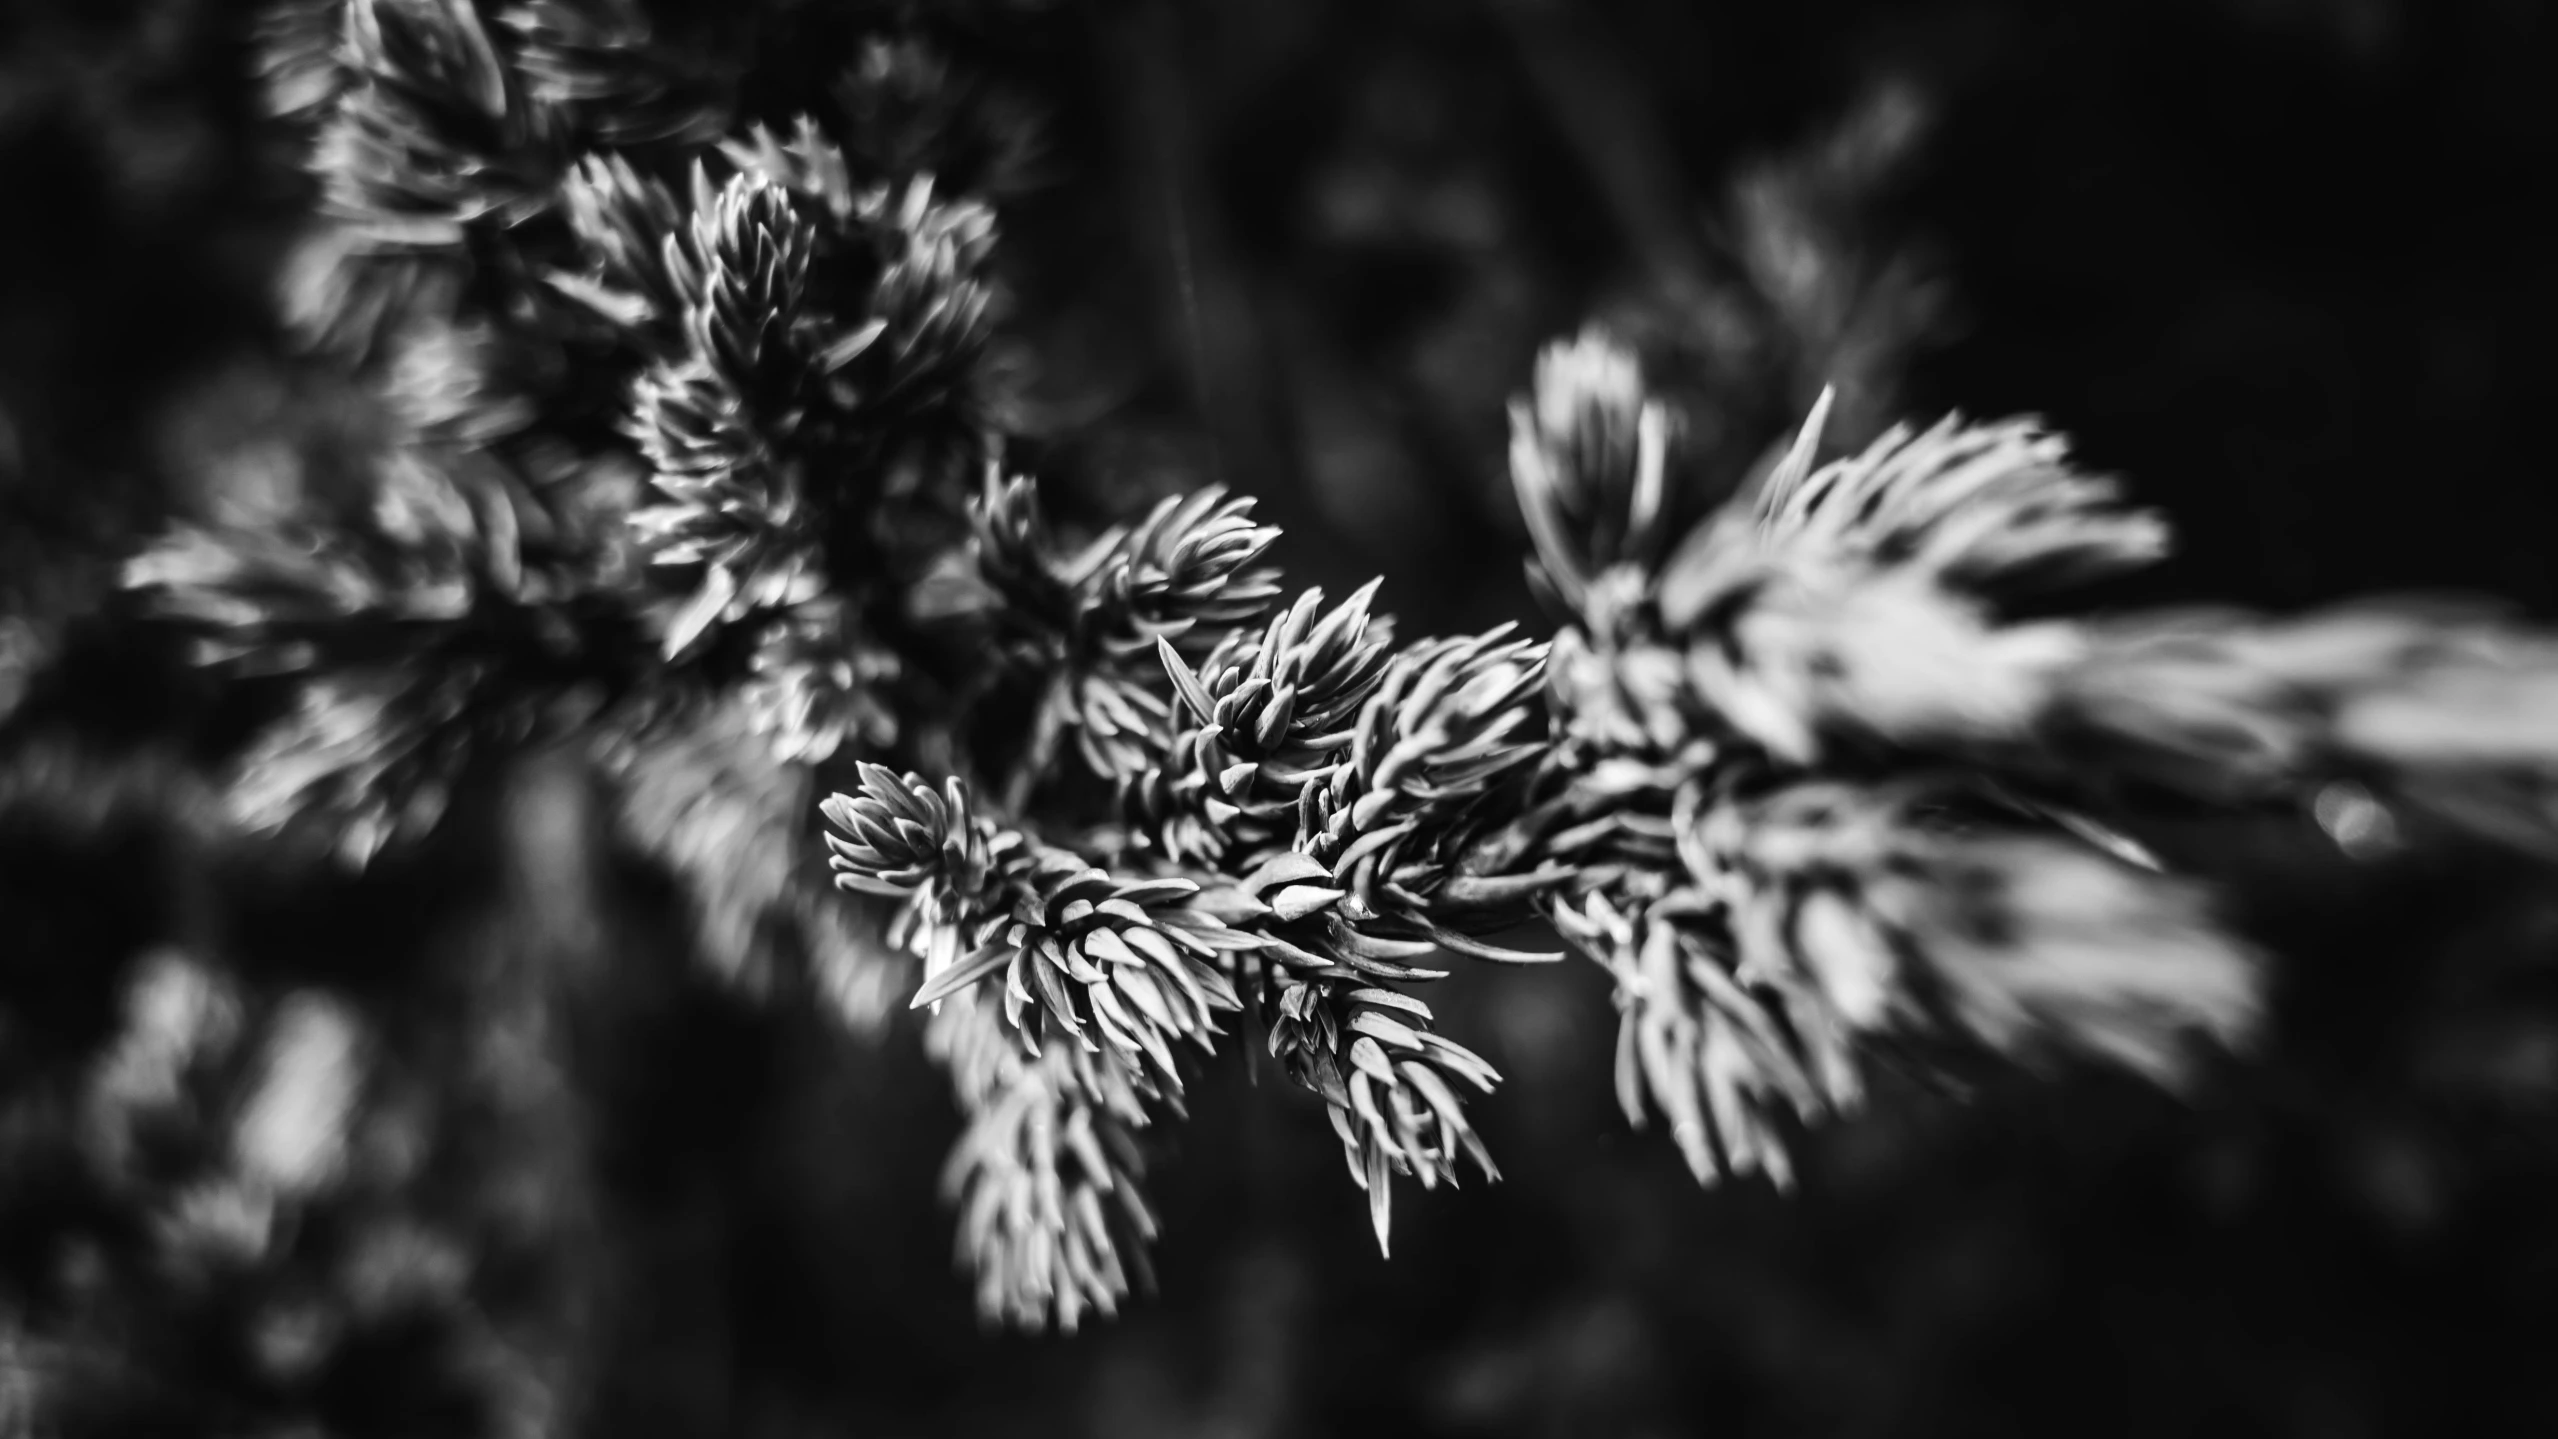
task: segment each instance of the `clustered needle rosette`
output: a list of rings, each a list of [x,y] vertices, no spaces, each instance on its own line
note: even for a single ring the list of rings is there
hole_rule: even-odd
[[[1087,1312],[1109,1317],[1147,1271],[1146,1249],[1159,1227],[1142,1190],[1146,1159],[1135,1137],[1151,1123],[1146,1096],[1131,1073],[1102,1054],[1073,1045],[1053,1045],[1026,1054],[996,999],[978,987],[941,1000],[926,1026],[924,1045],[949,1073],[968,1120],[942,1174],[945,1195],[958,1206],[957,1260],[974,1273],[980,1312],[1018,1325],[1074,1331]]]
[[[685,242],[664,245],[661,276],[632,261],[615,210],[659,211],[664,199],[604,166],[585,171],[593,230],[604,243],[598,269],[572,291],[620,314],[643,313],[653,289],[678,308],[674,339],[634,383],[625,428],[649,463],[657,499],[634,516],[657,564],[698,577],[691,599],[667,620],[667,652],[680,657],[718,626],[806,604],[846,578],[846,567],[871,542],[877,511],[985,446],[992,291],[982,274],[992,236],[991,217],[972,202],[936,203],[927,180],[854,189],[828,144],[811,130],[787,146],[762,135],[763,149],[736,151],[734,172],[716,186],[697,164]]]
[[[971,507],[973,542],[968,594],[954,606],[988,624],[1004,667],[1043,677],[1023,781],[1036,780],[1060,735],[1072,734],[1078,755],[1091,774],[1123,785],[1149,767],[1161,752],[1172,719],[1167,677],[1155,660],[1155,643],[1201,634],[1223,635],[1266,614],[1280,593],[1276,572],[1259,563],[1279,532],[1251,520],[1252,501],[1214,486],[1161,500],[1136,524],[1110,528],[1079,545],[1062,544],[1052,529],[1035,480],[1026,476],[1004,477],[990,464],[985,485]]]
[[[617,675],[612,650],[638,637],[628,618],[583,600],[581,577],[539,565],[532,534],[506,495],[467,470],[457,475],[428,464],[385,464],[371,512],[338,525],[229,523],[185,526],[126,563],[123,580],[146,611],[186,633],[195,660],[227,678],[286,688],[273,720],[235,758],[223,802],[252,832],[307,834],[352,865],[435,827],[481,750],[571,733],[590,716]]]
[[[1327,611],[1320,590],[1307,590],[1263,629],[1229,631],[1193,670],[1169,641],[1158,644],[1161,669],[1171,680],[1187,720],[1171,732],[1166,754],[1149,767],[1120,776],[1119,797],[1137,845],[1157,850],[1171,862],[1218,865],[1235,873],[1291,843],[1299,801],[1310,785],[1330,780],[1354,737],[1352,723],[1382,681],[1393,653],[1391,620],[1369,609],[1379,584],[1373,580]]]
[[[921,1008],[1001,974],[1002,1014],[1028,1053],[1066,1041],[1124,1064],[1148,1092],[1178,1097],[1183,1083],[1172,1047],[1186,1042],[1208,1052],[1218,1013],[1241,1007],[1221,958],[1263,943],[1196,905],[1202,887],[1192,880],[1118,877],[976,813],[965,784],[953,778],[939,788],[864,762],[858,794],[833,796],[822,809],[839,834],[828,834],[832,866],[844,888],[907,898],[895,931],[925,959],[924,981],[913,1003]]]
[[[2529,720],[2558,697],[2558,647],[2487,614],[2374,603],[2278,622],[2223,611],[2047,619],[2053,597],[2163,556],[2167,531],[2031,420],[1896,427],[1856,452],[1820,461],[1826,398],[1758,483],[1678,535],[1660,525],[1678,425],[1662,421],[1631,357],[1586,334],[1539,365],[1537,394],[1514,408],[1513,474],[1544,588],[1569,606],[1550,661],[1556,742],[1542,760],[1528,825],[1572,877],[1546,905],[1560,933],[1611,969],[1622,1015],[1617,1082],[1630,1118],[1660,1110],[1699,1178],[1757,1170],[1788,1179],[1787,1130],[1856,1106],[1871,1059],[1956,1043],[2027,1063],[2068,1055],[2185,1088],[2203,1051],[2245,1046],[2263,1010],[2264,956],[2230,925],[2205,875],[2177,873],[2137,839],[2146,801],[2236,814],[2296,809],[2357,855],[2413,823],[2552,854],[2554,747]]]
[[[1109,558],[1097,573],[1095,614],[1101,619],[1099,644],[1120,657],[1151,656],[1158,640],[1176,641],[1193,632],[1221,633],[1256,622],[1269,612],[1282,593],[1277,572],[1257,563],[1279,536],[1277,529],[1251,521],[1252,499],[1228,495],[1221,486],[1163,498],[1142,519],[1117,536]]]
[[[1184,1081],[1177,1045],[1211,1053],[1219,1016],[1242,1008],[1227,966],[1264,942],[1201,908],[1202,886],[1190,880],[1118,877],[977,814],[965,784],[954,778],[939,786],[863,763],[858,793],[828,799],[830,862],[842,887],[904,899],[891,935],[925,958],[914,1006],[933,1008],[927,1042],[950,1070],[969,1119],[947,1178],[961,1209],[961,1257],[975,1269],[987,1313],[1071,1330],[1085,1310],[1113,1311],[1155,1225],[1138,1188],[1143,1168],[1131,1136],[1149,1122],[1148,1103],[1180,1107]]]
[[[1502,812],[1487,799],[1504,794],[1541,750],[1541,647],[1494,630],[1481,636],[1424,641],[1392,657],[1326,767],[1298,785],[1291,846],[1256,865],[1237,885],[1264,907],[1255,926],[1272,940],[1257,957],[1271,1048],[1293,1081],[1324,1098],[1354,1180],[1367,1191],[1380,1248],[1389,1242],[1392,1173],[1411,1173],[1427,1187],[1456,1180],[1459,1155],[1470,1157],[1487,1178],[1498,1173],[1462,1110],[1461,1089],[1489,1092],[1498,1075],[1481,1057],[1432,1030],[1432,1010],[1393,985],[1445,976],[1416,962],[1444,952],[1498,962],[1539,963],[1561,956],[1506,949],[1477,936],[1518,923],[1529,898],[1565,877],[1559,870],[1512,870],[1519,849],[1494,827]],[[1185,702],[1201,720],[1215,713],[1198,681],[1175,669]]]
[[[2088,642],[2081,622],[2008,620],[2011,602],[2143,564],[2163,552],[2164,530],[2031,422],[1892,430],[1859,453],[1817,464],[1824,403],[1757,486],[1679,536],[1659,536],[1662,447],[1608,440],[1659,428],[1628,358],[1602,363],[1587,338],[1538,373],[1549,393],[1515,411],[1514,476],[1548,588],[1573,604],[1551,664],[1559,742],[1540,770],[1547,852],[1575,872],[1548,907],[1559,931],[1608,967],[1618,982],[1620,1099],[1636,1123],[1657,1107],[1699,1178],[1756,1170],[1789,1180],[1788,1128],[1856,1107],[1866,1059],[1910,1043],[1965,1037],[2013,1059],[2056,1049],[2179,1084],[2192,1076],[2193,1038],[2241,1043],[2257,1014],[2262,965],[2252,947],[2220,926],[2206,893],[2109,827],[2100,805],[2042,783],[1977,737],[2012,732]]]

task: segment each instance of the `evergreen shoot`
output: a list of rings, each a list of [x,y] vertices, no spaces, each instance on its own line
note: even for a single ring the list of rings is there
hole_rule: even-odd
[[[555,770],[674,892],[704,976],[762,1004],[812,998],[853,1029],[912,1012],[962,1116],[944,1179],[960,1264],[990,1320],[1070,1331],[1131,1301],[1158,1227],[1147,1176],[1189,1096],[1221,1062],[1275,1071],[1329,1131],[1387,1249],[1397,1188],[1499,1178],[1479,1123],[1502,1078],[1431,997],[1456,969],[1588,962],[1616,995],[1616,1091],[1631,1124],[1661,1124],[1699,1182],[1795,1181],[1805,1128],[1855,1113],[1885,1068],[1949,1083],[1983,1063],[2101,1066],[2183,1093],[2259,1039],[2273,957],[2218,875],[2148,833],[2158,815],[2288,815],[2350,859],[2382,841],[2558,853],[2556,640],[2487,616],[2379,603],[2299,617],[2096,611],[2074,597],[2165,556],[2168,529],[2036,421],[1948,418],[1834,437],[1828,393],[1755,465],[1619,333],[1597,324],[1540,355],[1510,412],[1509,475],[1551,631],[1411,634],[1377,582],[1336,597],[1290,583],[1252,497],[1205,483],[1099,527],[1068,523],[1025,433],[1021,350],[1007,330],[1003,205],[1039,148],[1022,115],[936,48],[938,6],[863,6],[830,104],[781,118],[752,113],[741,87],[792,16],[665,18],[634,0],[288,0],[261,27],[273,122],[302,136],[316,219],[284,278],[294,343],[356,387],[363,441],[285,508],[179,518],[122,566],[122,598],[250,719],[207,778],[101,782],[94,755],[21,753],[0,777],[0,843],[324,857],[352,883],[423,850],[488,786]],[[548,1433],[575,1364],[577,1303],[476,1289],[489,1253],[585,1243],[574,1176],[527,1209],[471,1146],[486,1113],[425,1083],[416,1043],[337,996],[210,963],[216,935],[134,959],[89,1069],[8,1028],[8,1159],[96,1189],[125,1227],[45,1306],[0,1308],[0,1402],[51,1415],[159,1366],[242,1306],[258,1314],[223,1401],[244,1428],[326,1411],[329,1366],[397,1325],[432,1327],[451,1403]],[[1907,305],[1859,318],[1770,291],[1771,322],[1878,398]],[[482,1014],[448,1010],[429,1028],[505,1069],[576,1006],[527,969]],[[1744,188],[1744,260],[1778,287],[1781,239],[1823,256],[1818,203]],[[0,716],[44,682],[33,626],[0,616]],[[25,1401],[5,1376],[28,1347],[67,1354]]]

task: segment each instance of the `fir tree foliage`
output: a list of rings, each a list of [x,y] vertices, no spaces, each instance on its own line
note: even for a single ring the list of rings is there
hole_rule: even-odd
[[[737,113],[742,53],[668,39],[623,0],[546,0],[492,12],[464,0],[300,0],[268,26],[274,109],[311,127],[310,173],[328,219],[292,272],[286,307],[312,351],[352,363],[380,416],[381,443],[301,530],[216,517],[186,522],[127,568],[128,587],[270,710],[222,791],[245,832],[303,829],[358,867],[426,838],[475,769],[544,748],[593,760],[631,845],[679,880],[712,967],[740,980],[797,966],[838,997],[909,958],[926,1035],[964,1114],[946,1181],[983,1311],[1034,1328],[1113,1312],[1145,1274],[1144,1145],[1231,1031],[1248,1030],[1325,1113],[1385,1246],[1395,1183],[1497,1173],[1469,1110],[1500,1078],[1420,997],[1453,966],[1560,960],[1511,938],[1540,922],[1609,972],[1622,1015],[1617,1086],[1630,1120],[1661,1116],[1696,1176],[1791,1175],[1794,1131],[1858,1107],[1875,1063],[2087,1062],[2187,1087],[2210,1047],[2244,1047],[2262,1010],[2264,955],[2227,921],[2211,875],[2177,872],[2133,838],[2138,779],[2192,803],[2333,809],[2338,785],[2503,842],[2548,842],[2549,740],[2490,707],[2548,689],[2548,646],[2489,622],[2376,609],[2279,624],[2233,616],[2045,619],[2076,585],[2156,560],[2165,531],[2035,423],[1945,420],[1824,459],[1825,398],[1775,465],[1713,507],[1686,451],[1699,420],[1603,330],[1554,346],[1512,412],[1511,474],[1557,632],[1404,637],[1369,584],[1338,600],[1285,585],[1248,497],[1202,488],[1093,534],[1068,534],[1015,460],[994,208],[1030,148],[912,34],[884,21],[823,114],[774,123]],[[295,1010],[281,1054],[362,1052],[321,1010]],[[1817,208],[1767,191],[1751,212],[1768,235]],[[1788,294],[1778,252],[1759,249],[1760,288]],[[1843,171],[1883,163],[1843,141]]]

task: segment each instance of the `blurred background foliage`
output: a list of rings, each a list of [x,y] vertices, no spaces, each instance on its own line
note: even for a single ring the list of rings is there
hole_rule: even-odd
[[[1789,5],[1650,0],[950,0],[943,25],[969,70],[1043,118],[1002,213],[1045,463],[1090,514],[1215,479],[1258,497],[1296,580],[1342,589],[1374,573],[1416,634],[1533,616],[1504,462],[1505,407],[1542,342],[1599,315],[1636,334],[1734,479],[1833,378],[1847,429],[1942,411],[2043,414],[2177,522],[2180,558],[2117,596],[2295,607],[2377,589],[2483,592],[2543,618],[2558,608],[2542,398],[2558,379],[2558,208],[2533,202],[2558,179],[2558,19],[2532,0],[1807,0]],[[933,1177],[954,1117],[902,1024],[850,1041],[816,1013],[751,1005],[686,968],[664,889],[610,852],[578,786],[552,776],[480,800],[417,865],[358,881],[248,877],[233,942],[288,970],[347,975],[544,948],[585,957],[575,1113],[606,1157],[598,1195],[627,1245],[597,1434],[1572,1435],[2434,1434],[2558,1428],[2557,1031],[2516,1018],[2547,976],[2475,956],[2546,952],[2558,915],[2479,868],[2398,875],[2344,907],[2326,875],[2271,887],[2316,969],[2291,976],[2268,1056],[2229,1075],[2198,1111],[2111,1080],[1996,1084],[1964,1103],[1902,1092],[1808,1146],[1799,1193],[1695,1189],[1665,1140],[1626,1130],[1609,1097],[1607,986],[1586,966],[1451,981],[1443,1012],[1510,1080],[1481,1114],[1503,1184],[1416,1197],[1392,1262],[1379,1260],[1323,1124],[1234,1065],[1208,1078],[1158,1172],[1160,1289],[1125,1318],[1070,1340],[983,1333],[953,1267]],[[0,714],[36,648],[84,623],[136,535],[252,491],[332,416],[329,381],[288,359],[270,295],[311,200],[286,138],[258,117],[246,7],[232,0],[12,0],[0,14],[0,612]],[[93,725],[145,734],[186,687],[128,656],[94,687]],[[819,91],[772,61],[748,100],[784,114]],[[7,884],[32,894],[57,854],[4,835]],[[12,983],[26,983],[37,937],[11,924]],[[0,1064],[37,1041],[0,1030]]]

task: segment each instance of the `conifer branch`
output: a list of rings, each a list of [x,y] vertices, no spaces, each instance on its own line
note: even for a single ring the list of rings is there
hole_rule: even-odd
[[[739,129],[728,100],[741,57],[678,43],[629,0],[529,0],[493,18],[468,0],[284,6],[266,29],[272,108],[314,127],[311,172],[331,221],[293,273],[296,333],[355,367],[382,437],[341,495],[282,525],[182,524],[127,568],[127,588],[274,712],[227,776],[227,822],[252,832],[305,830],[359,864],[431,832],[463,779],[538,745],[573,744],[608,778],[623,838],[678,880],[701,956],[748,987],[791,965],[847,994],[864,949],[818,878],[814,801],[834,888],[874,900],[964,1118],[946,1178],[986,1314],[1066,1330],[1126,1298],[1154,1232],[1140,1145],[1246,1011],[1293,1082],[1321,1102],[1385,1247],[1395,1179],[1497,1173],[1467,1108],[1499,1082],[1419,996],[1452,957],[1502,965],[1560,958],[1504,939],[1538,917],[1610,973],[1621,1013],[1618,1094],[1632,1121],[1660,1113],[1696,1176],[1794,1176],[1793,1131],[1858,1107],[1872,1066],[1986,1052],[2015,1063],[2092,1062],[2184,1088],[2209,1048],[2243,1048],[2263,1011],[2263,954],[2229,924],[2211,875],[2177,872],[2124,837],[2138,784],[2199,806],[2320,808],[2342,792],[2543,855],[2558,848],[2558,756],[2523,716],[2558,698],[2551,646],[2495,621],[2372,609],[2300,620],[2015,617],[2164,554],[2165,528],[2030,420],[1907,427],[1825,459],[1826,397],[1758,482],[1716,509],[1697,480],[1699,419],[1599,328],[1548,350],[1512,411],[1511,472],[1556,634],[1399,637],[1371,582],[1338,601],[1287,586],[1250,498],[1207,486],[1094,530],[1065,533],[1018,457],[993,209],[1031,145],[920,36],[886,33],[862,51],[832,114]],[[1743,265],[1806,356],[1853,371],[1892,347],[1908,309],[1833,305],[1846,283],[1786,268],[1822,197],[1745,185]],[[277,998],[267,1066],[371,1072],[361,1025]],[[260,1142],[253,1096],[235,1168],[297,1203],[327,1189],[325,1157]],[[1833,146],[1838,183],[1883,167],[1912,117],[1885,106]],[[220,1204],[172,1220],[209,1252],[265,1224],[233,1174]],[[1869,279],[1887,302],[1919,287],[1888,265]]]
[[[943,1190],[959,1209],[958,1258],[974,1272],[980,1311],[991,1319],[1073,1333],[1087,1314],[1111,1317],[1136,1283],[1147,1282],[1146,1251],[1158,1228],[1142,1190],[1145,1163],[1135,1137],[1151,1123],[1145,1100],[1127,1072],[1099,1054],[1057,1044],[1026,1055],[989,994],[972,990],[943,1002],[926,1027],[925,1045],[951,1074],[968,1121],[943,1173]]]
[[[1549,909],[1559,929],[1608,967],[1619,985],[1619,1098],[1636,1122],[1658,1105],[1699,1179],[1758,1170],[1787,1181],[1786,1128],[1855,1108],[1868,1058],[1960,1038],[2015,1060],[2072,1052],[2177,1085],[2191,1077],[2192,1039],[2243,1045],[2259,1009],[2262,965],[2254,946],[2226,931],[2205,889],[2111,845],[2092,801],[2019,806],[2001,784],[2022,751],[2011,745],[2092,642],[2083,624],[2003,622],[1996,602],[2143,563],[2161,553],[2164,532],[2103,481],[2075,472],[2058,442],[2025,423],[1890,431],[1857,455],[1817,464],[1822,410],[1746,502],[1704,520],[1657,560],[1622,545],[1654,508],[1607,437],[1608,418],[1638,412],[1620,360],[1606,409],[1555,396],[1521,415],[1515,474],[1544,565],[1579,621],[1555,640],[1552,691],[1563,741],[1543,761],[1540,843],[1574,872]],[[1559,392],[1599,368],[1580,358],[1540,373]],[[1601,432],[1579,443],[1565,415]]]

